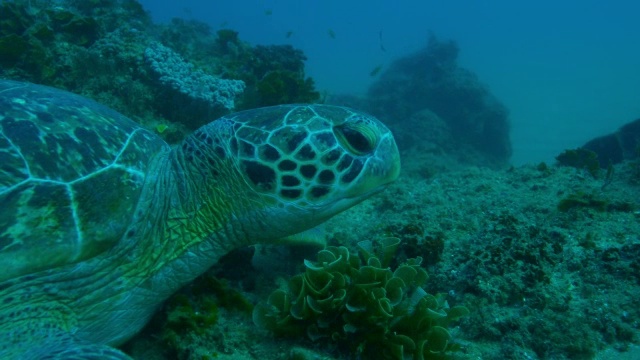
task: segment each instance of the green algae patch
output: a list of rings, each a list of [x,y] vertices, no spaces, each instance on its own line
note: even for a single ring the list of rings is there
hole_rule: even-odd
[[[217,324],[219,311],[216,302],[210,298],[205,298],[195,301],[183,294],[179,294],[170,299],[168,306],[167,316],[163,327],[162,338],[170,348],[180,347],[181,338],[191,333],[201,336],[205,334],[207,330],[211,328]]]
[[[212,334],[219,321],[221,309],[241,313],[246,316],[252,312],[253,306],[249,300],[237,290],[233,288],[223,279],[219,279],[210,275],[205,275],[200,277],[191,285],[169,299],[165,306],[165,318],[161,320],[160,327],[162,328],[161,337],[166,343],[167,349],[174,350],[183,348],[185,340],[191,336],[206,338]]]
[[[597,154],[593,151],[581,148],[575,149],[567,149],[556,157],[557,162],[561,166],[573,167],[577,169],[584,169],[591,174],[594,178],[598,178],[600,171],[600,166]]]
[[[599,212],[633,212],[637,207],[633,201],[620,200],[614,201],[604,198],[594,193],[587,193],[579,191],[568,195],[560,200],[557,205],[557,209],[561,212],[568,212],[574,209],[590,209]]]
[[[389,267],[399,243],[398,238],[387,238],[375,244],[369,241],[359,242],[359,255],[354,255],[345,247],[329,247],[317,253],[316,261],[305,261],[305,272],[290,278],[287,290],[279,289],[273,292],[265,302],[255,306],[253,313],[254,323],[281,336],[296,336],[304,334],[313,341],[331,341],[362,358],[395,359],[438,359],[447,358],[447,354],[460,348],[447,329],[449,323],[469,314],[468,308],[462,306],[450,307],[442,294],[430,295],[423,288],[428,279],[427,273],[421,266],[422,258],[409,259],[394,269]]]
[[[577,192],[569,195],[560,200],[557,206],[557,209],[562,212],[567,212],[572,209],[577,208],[587,208],[602,212],[606,211],[608,203],[607,201],[596,196],[592,194],[588,194],[583,192]]]

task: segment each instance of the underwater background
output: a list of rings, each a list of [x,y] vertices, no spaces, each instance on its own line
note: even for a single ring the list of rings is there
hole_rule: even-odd
[[[174,145],[205,123],[234,111],[285,103],[320,102],[351,106],[374,114],[393,130],[402,156],[402,176],[384,192],[330,220],[325,227],[327,251],[310,248],[260,247],[233,252],[203,276],[171,298],[143,332],[122,348],[136,359],[640,359],[640,299],[640,37],[637,2],[520,2],[246,1],[20,0],[0,2],[0,77],[50,85],[89,97],[127,115]],[[345,293],[363,294],[345,306]],[[330,271],[319,270],[322,261],[333,264]]]
[[[375,77],[368,76],[377,66],[388,67],[393,60],[422,48],[430,31],[443,40],[455,40],[461,48],[458,64],[473,71],[509,109],[512,126],[513,151],[512,162],[516,164],[551,160],[556,153],[567,147],[575,147],[596,136],[613,130],[640,114],[640,46],[640,27],[636,15],[640,10],[640,4],[633,1],[541,1],[531,2],[458,0],[450,1],[354,1],[265,1],[251,0],[229,1],[162,1],[147,0],[142,3],[157,21],[165,22],[176,16],[204,21],[214,28],[229,27],[239,31],[241,38],[255,44],[291,44],[303,50],[308,58],[306,72],[315,79],[319,89],[337,93],[364,94]]]

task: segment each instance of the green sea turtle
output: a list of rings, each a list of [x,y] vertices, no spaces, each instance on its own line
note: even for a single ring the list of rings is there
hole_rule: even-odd
[[[0,359],[130,359],[115,348],[138,332],[165,299],[203,272],[231,249],[259,243],[282,243],[311,228],[381,190],[398,176],[400,167],[397,147],[389,130],[373,117],[347,108],[322,105],[285,105],[251,110],[225,116],[202,127],[173,149],[156,135],[114,111],[82,97],[49,87],[0,79],[0,337]]]

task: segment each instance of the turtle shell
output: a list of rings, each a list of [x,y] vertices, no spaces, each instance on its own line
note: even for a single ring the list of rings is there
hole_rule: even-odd
[[[3,266],[0,281],[66,264],[76,263],[95,256],[114,246],[122,239],[131,221],[148,174],[153,169],[155,156],[168,149],[168,145],[158,137],[122,115],[95,102],[74,94],[48,87],[0,79],[0,262]]]

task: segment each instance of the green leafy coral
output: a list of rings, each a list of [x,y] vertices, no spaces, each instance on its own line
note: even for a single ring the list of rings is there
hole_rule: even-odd
[[[360,251],[359,256],[353,256],[346,247],[330,247],[319,252],[315,262],[305,261],[305,272],[291,278],[287,290],[275,290],[265,303],[254,307],[253,318],[256,324],[272,331],[278,335],[289,336],[305,333],[313,341],[327,340],[335,342],[366,358],[391,359],[438,359],[447,357],[447,352],[459,348],[446,328],[449,323],[469,313],[463,306],[449,307],[443,294],[429,295],[423,288],[428,278],[426,271],[420,267],[421,257],[409,259],[392,271],[388,266],[400,242],[398,238],[386,238],[380,242],[376,252],[370,240],[358,243]]]

